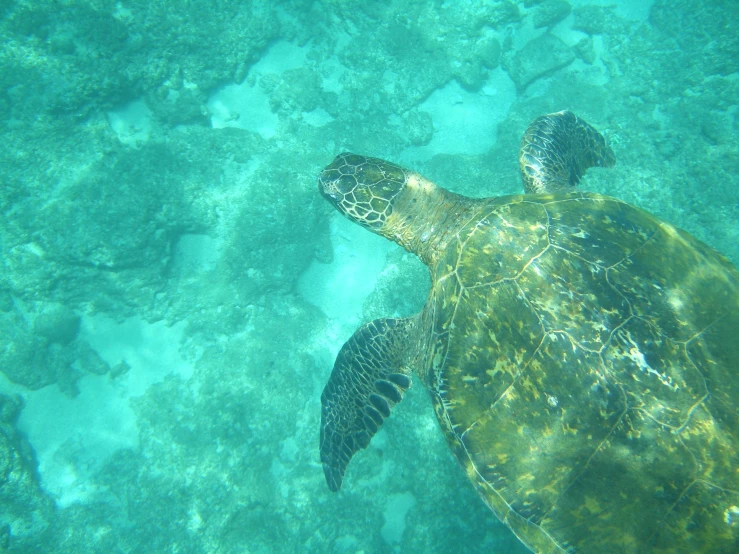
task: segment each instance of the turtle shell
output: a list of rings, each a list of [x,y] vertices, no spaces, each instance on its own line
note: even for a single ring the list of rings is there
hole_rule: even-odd
[[[517,196],[489,200],[455,236],[432,269],[432,290],[423,314],[429,341],[423,375],[432,394],[437,415],[454,453],[490,508],[534,552],[630,553],[731,552],[739,541],[739,273],[725,258],[686,233],[637,208],[607,196],[579,193]]]

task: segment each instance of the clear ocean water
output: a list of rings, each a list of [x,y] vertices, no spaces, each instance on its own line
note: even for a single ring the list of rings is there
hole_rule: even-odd
[[[318,453],[320,395],[339,349],[361,323],[378,317],[409,316],[423,305],[429,284],[426,268],[413,255],[341,218],[318,194],[315,176],[341,151],[355,151],[413,168],[445,188],[473,197],[520,193],[517,154],[521,135],[535,116],[571,109],[605,134],[619,159],[614,169],[590,169],[581,189],[616,196],[676,224],[739,264],[739,118],[739,3],[733,0],[602,0],[316,1],[1,0],[0,8],[0,551],[28,553],[522,553],[527,551],[483,504],[446,447],[425,390],[416,382],[371,443],[352,463],[340,493],[327,490]]]

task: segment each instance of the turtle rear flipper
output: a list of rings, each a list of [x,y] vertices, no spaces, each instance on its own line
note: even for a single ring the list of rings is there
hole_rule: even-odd
[[[327,483],[332,492],[340,489],[345,471],[353,455],[359,450],[368,446],[371,439],[411,384],[410,371],[407,367],[408,337],[415,320],[409,319],[379,319],[363,325],[343,346],[337,357],[332,374],[321,396],[322,409],[320,447],[320,454]]]
[[[606,167],[614,167],[616,160],[613,150],[607,145],[605,138],[593,127],[570,111],[566,110],[539,117],[530,124],[522,139],[519,156],[520,169],[526,193],[540,193],[567,192],[576,186],[588,168],[597,166]]]

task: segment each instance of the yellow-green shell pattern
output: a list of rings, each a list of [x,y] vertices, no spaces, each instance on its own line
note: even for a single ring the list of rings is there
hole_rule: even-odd
[[[736,269],[719,254],[682,231],[641,210],[613,198],[578,192],[505,197],[489,200],[454,236],[432,269],[432,290],[423,314],[428,367],[426,377],[439,419],[455,454],[491,509],[536,553],[670,553],[739,552],[739,276]]]

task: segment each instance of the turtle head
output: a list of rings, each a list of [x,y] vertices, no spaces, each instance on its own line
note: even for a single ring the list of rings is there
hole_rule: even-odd
[[[343,152],[335,158],[333,162],[322,171],[318,178],[318,184],[321,194],[339,211],[351,220],[379,234],[385,235],[383,229],[392,213],[394,202],[406,186],[409,172],[398,166],[382,160]]]
[[[444,247],[446,241],[454,229],[455,222],[463,207],[469,200],[441,188],[419,174],[383,160],[349,153],[341,153],[318,176],[318,185],[321,193],[335,208],[351,220],[382,236],[394,241],[429,264]]]

